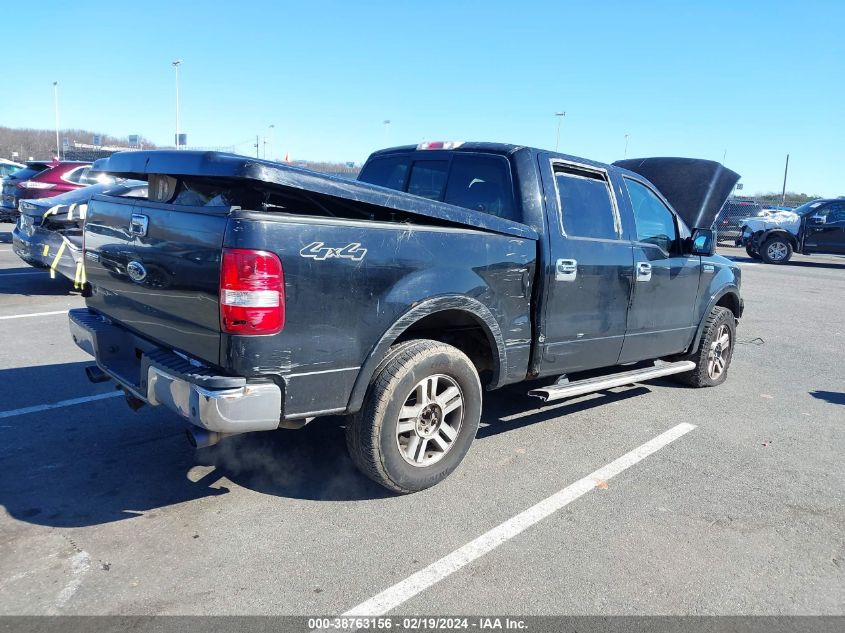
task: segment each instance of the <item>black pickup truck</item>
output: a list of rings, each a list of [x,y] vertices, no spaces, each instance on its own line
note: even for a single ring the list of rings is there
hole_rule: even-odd
[[[714,254],[714,234],[708,228],[739,176],[716,163],[691,159],[653,158],[606,164],[526,147],[487,143],[426,143],[376,152],[368,159],[357,182],[231,154],[168,151],[119,153],[98,163],[98,170],[149,181],[148,198],[130,199],[97,196],[90,202],[84,233],[87,308],[70,311],[72,338],[98,361],[86,370],[91,381],[116,380],[131,406],[164,405],[190,422],[189,435],[197,446],[211,445],[228,434],[300,427],[319,415],[345,414],[350,456],[364,473],[393,491],[412,492],[438,483],[459,465],[477,432],[484,390],[530,379],[530,394],[550,401],[672,374],[695,386],[713,386],[725,380],[734,348],[736,324],[741,315],[740,270],[731,262]]]

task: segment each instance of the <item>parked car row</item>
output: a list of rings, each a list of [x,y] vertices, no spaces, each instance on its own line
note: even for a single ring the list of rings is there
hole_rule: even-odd
[[[23,260],[32,266],[56,271],[78,284],[82,281],[82,235],[89,202],[94,195],[100,194],[118,197],[147,197],[147,183],[143,181],[124,180],[91,185],[53,197],[34,200],[21,200],[19,207],[19,216],[12,234],[14,252]]]
[[[741,232],[742,222],[745,218],[755,216],[763,210],[762,205],[756,201],[748,200],[729,199],[723,205],[714,223],[713,227],[717,232],[717,239],[720,241],[728,241],[732,242],[739,238]]]
[[[25,167],[25,165],[12,161],[5,159],[0,159],[0,178],[4,178],[17,171]]]
[[[23,200],[45,198],[71,191],[98,182],[87,173],[91,163],[83,162],[50,160],[52,161],[30,161],[3,178],[0,196],[0,221],[14,221],[18,213],[19,202]]]

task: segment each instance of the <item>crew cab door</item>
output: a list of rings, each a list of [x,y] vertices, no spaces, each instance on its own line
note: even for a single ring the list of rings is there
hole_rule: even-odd
[[[845,254],[845,203],[839,202],[834,202],[818,208],[804,220],[805,224],[804,251],[809,253],[814,252],[822,253]]]
[[[702,265],[701,257],[682,254],[682,239],[688,232],[682,222],[656,192],[643,181],[627,177],[622,178],[628,196],[623,201],[630,209],[635,225],[633,248],[635,281],[627,321],[627,331],[619,362],[623,363],[656,358],[684,351],[691,341],[698,323],[693,323]]]
[[[548,283],[542,314],[540,374],[561,374],[615,365],[618,360],[625,334],[633,271],[632,244],[624,239],[615,195],[605,170],[599,167],[566,162],[541,154],[539,160],[545,194],[549,256],[547,268]]]

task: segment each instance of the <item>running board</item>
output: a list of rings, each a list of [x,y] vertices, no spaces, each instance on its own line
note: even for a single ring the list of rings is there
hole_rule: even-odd
[[[586,394],[666,376],[691,371],[697,366],[691,361],[680,361],[678,362],[661,364],[657,366],[586,379],[568,383],[552,385],[548,387],[530,390],[528,395],[537,397],[547,402]]]

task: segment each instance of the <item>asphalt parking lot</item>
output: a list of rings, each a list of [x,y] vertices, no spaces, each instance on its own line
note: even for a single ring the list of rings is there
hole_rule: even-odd
[[[63,312],[84,302],[66,283],[27,267],[11,252],[9,223],[0,232],[0,614],[340,614],[381,596],[390,614],[845,614],[845,258],[797,256],[793,264],[777,267],[750,262],[738,248],[721,250],[741,262],[746,312],[728,381],[719,388],[694,390],[661,380],[538,407],[522,385],[487,395],[479,436],[461,468],[442,484],[414,496],[394,497],[356,472],[346,454],[340,418],[319,419],[302,431],[282,431],[238,437],[196,453],[184,439],[182,422],[168,412],[147,407],[134,414],[108,385],[88,384],[82,369],[91,360],[71,343]],[[636,457],[612,478],[597,480],[576,497],[554,496],[633,451]],[[531,515],[521,531],[508,521],[550,497],[557,502],[547,516]],[[681,424],[694,425],[648,454],[635,450]],[[484,546],[468,559],[451,555],[481,536]]]

